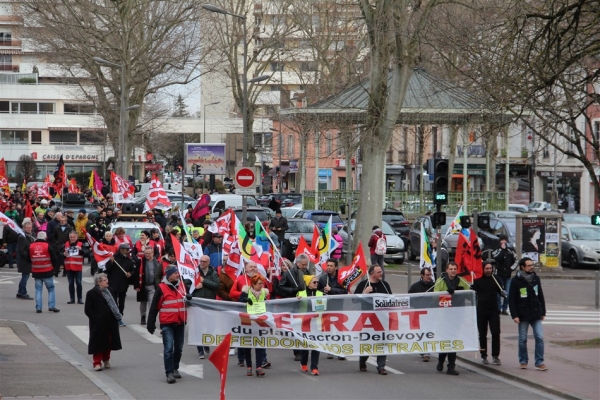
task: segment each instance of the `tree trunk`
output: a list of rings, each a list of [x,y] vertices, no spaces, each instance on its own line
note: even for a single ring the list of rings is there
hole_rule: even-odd
[[[451,185],[454,166],[456,158],[456,153],[458,136],[459,128],[457,125],[451,125],[450,128],[450,133],[449,146],[450,148],[448,157],[449,171],[449,190],[452,190],[452,185]]]
[[[300,181],[300,185],[299,189],[300,193],[304,193],[306,190],[306,168],[308,133],[306,132],[301,132],[299,136],[300,142],[300,164],[298,170]]]

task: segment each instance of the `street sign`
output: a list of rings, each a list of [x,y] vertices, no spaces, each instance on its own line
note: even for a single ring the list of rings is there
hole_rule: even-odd
[[[255,184],[256,176],[255,171],[251,168],[243,167],[241,168],[236,168],[235,178],[237,187],[242,189],[247,188],[254,188]]]
[[[256,195],[256,189],[254,188],[239,188],[239,187],[235,189],[235,194],[238,195]]]

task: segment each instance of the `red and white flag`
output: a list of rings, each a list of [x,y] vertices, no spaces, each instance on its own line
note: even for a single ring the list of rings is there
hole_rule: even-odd
[[[190,255],[181,244],[173,234],[172,237],[173,248],[177,262],[178,269],[182,280],[187,279],[193,282],[193,287],[197,286],[202,280],[201,276],[198,272],[197,264]]]
[[[238,233],[238,226],[242,226],[239,220],[232,209],[229,209],[222,214],[208,229],[211,233],[220,233],[223,237],[223,254],[230,254],[232,243],[237,240]]]
[[[154,209],[167,210],[171,209],[171,203],[161,183],[157,178],[155,174],[152,173],[151,186],[147,194],[146,200],[144,204],[144,208],[143,212],[146,213],[146,212]]]
[[[308,245],[306,241],[303,236],[300,236],[299,242],[297,247],[295,256],[297,257],[298,255],[303,254],[307,255],[309,259],[312,263],[317,263],[319,260],[319,256],[315,254],[314,249]]]
[[[111,171],[111,184],[113,196],[113,200],[115,204],[124,203],[130,203],[134,202],[134,196],[135,188],[127,181],[113,171]]]
[[[6,225],[14,231],[19,234],[23,236],[25,236],[25,234],[21,228],[10,218],[5,215],[4,213],[0,212],[0,223],[1,221],[3,225]]]
[[[224,338],[224,340],[214,349],[212,353],[209,357],[209,361],[216,367],[219,373],[221,382],[220,400],[225,400],[225,391],[228,367],[229,354],[231,342],[231,337],[232,335],[230,331]]]
[[[75,178],[72,178],[69,182],[68,189],[68,193],[79,193],[80,191],[77,185]]]
[[[84,230],[88,242],[92,248],[93,254],[99,268],[104,268],[107,263],[114,254],[114,249],[102,243],[97,242],[88,232]]]

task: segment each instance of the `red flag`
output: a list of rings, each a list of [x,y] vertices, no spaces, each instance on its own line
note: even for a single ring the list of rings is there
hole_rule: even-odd
[[[193,282],[194,287],[200,283],[202,279],[201,275],[197,272],[197,265],[190,255],[181,244],[174,235],[171,234],[172,240],[173,248],[177,262],[178,269],[182,280],[184,279],[188,279]]]
[[[125,203],[134,202],[134,196],[135,188],[127,181],[113,171],[111,171],[111,184],[113,195],[113,199],[114,203]]]
[[[220,400],[225,400],[225,391],[227,375],[229,355],[232,334],[230,332],[225,336],[223,340],[212,352],[208,359],[215,366],[219,373],[221,382]]]
[[[79,193],[79,189],[76,182],[75,178],[73,178],[69,181],[68,192],[69,193]]]
[[[63,189],[65,187],[67,187],[67,179],[63,157],[63,155],[61,155],[54,172],[54,182],[51,184],[54,189],[56,194],[62,197]]]
[[[145,213],[150,210],[156,209],[165,210],[169,210],[171,207],[171,202],[166,194],[165,190],[163,188],[161,182],[157,178],[155,174],[152,174],[151,187],[148,192],[143,211]]]
[[[209,213],[209,211],[210,195],[204,193],[196,204],[192,212],[192,220],[196,220]]]
[[[359,281],[366,273],[367,269],[367,265],[361,241],[359,243],[356,253],[350,266],[340,267],[338,273],[338,283],[343,287],[349,290],[353,284]]]
[[[308,256],[310,261],[314,263],[318,262],[319,258],[318,256],[315,256],[313,248],[309,247],[306,241],[303,236],[300,236],[299,242],[297,247],[295,257],[299,256],[297,255],[304,254]]]
[[[7,193],[11,192],[10,191],[10,187],[9,187],[7,175],[6,170],[6,164],[4,158],[0,159],[0,189],[2,189]]]
[[[479,244],[477,235],[471,227],[468,231],[468,236],[463,233],[464,230],[459,233],[459,235],[455,257],[455,261],[458,267],[458,274],[462,276],[474,274],[473,279],[480,279],[483,275],[481,250]]]
[[[25,205],[24,216],[28,218],[33,218],[33,210],[30,202],[27,200]]]
[[[97,242],[88,232],[84,230],[88,242],[92,248],[94,257],[99,267],[103,268],[117,250],[111,246]]]

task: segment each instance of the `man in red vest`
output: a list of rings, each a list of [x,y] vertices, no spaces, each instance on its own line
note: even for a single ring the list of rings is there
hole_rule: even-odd
[[[78,233],[73,229],[69,234],[69,241],[65,243],[64,250],[64,265],[66,273],[68,279],[70,300],[68,304],[75,304],[75,283],[77,287],[77,304],[84,304],[82,297],[82,272],[84,257],[84,252],[83,243],[78,240]]]
[[[183,348],[185,324],[187,319],[187,314],[185,302],[186,289],[181,279],[176,265],[171,265],[166,271],[165,276],[162,281],[158,286],[155,293],[147,320],[147,329],[150,334],[154,334],[157,313],[160,312],[159,319],[163,342],[163,351],[164,365],[168,383],[171,384],[182,377],[178,371]]]
[[[46,240],[47,238],[46,232],[40,231],[37,235],[36,241],[29,246],[29,257],[31,261],[32,269],[32,277],[34,278],[36,291],[35,295],[36,305],[36,313],[42,313],[42,298],[43,284],[48,291],[48,304],[50,312],[59,312],[60,310],[56,308],[55,290],[53,278],[54,273],[53,262],[55,259],[50,250],[49,245]]]

